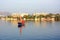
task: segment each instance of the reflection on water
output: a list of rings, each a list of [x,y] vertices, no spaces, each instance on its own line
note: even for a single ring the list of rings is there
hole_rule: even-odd
[[[10,21],[12,24],[17,24],[19,22],[16,20]]]
[[[22,26],[20,27],[18,26],[20,33],[21,36],[22,34],[22,29],[26,26]]]
[[[60,40],[60,22],[47,22],[33,21],[29,21],[25,22],[25,26],[18,27],[17,21],[9,21],[5,22],[7,21],[1,21],[0,19],[0,40],[21,40],[19,39],[24,40]]]

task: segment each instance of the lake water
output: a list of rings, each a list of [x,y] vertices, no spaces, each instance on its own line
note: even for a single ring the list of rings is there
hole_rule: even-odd
[[[37,22],[29,21],[25,22],[25,26],[23,26],[19,28],[17,24],[15,23],[17,22],[4,21],[0,20],[0,40],[60,40],[60,22]]]

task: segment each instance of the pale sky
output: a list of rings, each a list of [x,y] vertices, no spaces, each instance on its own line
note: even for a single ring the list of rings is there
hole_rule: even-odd
[[[60,13],[60,0],[0,0],[0,11],[15,12],[26,12],[30,13],[39,12],[47,12],[56,13]]]

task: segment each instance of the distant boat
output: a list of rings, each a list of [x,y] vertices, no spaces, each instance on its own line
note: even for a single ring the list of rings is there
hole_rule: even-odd
[[[18,22],[18,27],[21,27],[25,25],[23,22]]]
[[[20,22],[18,22],[18,27],[22,27],[22,23]]]

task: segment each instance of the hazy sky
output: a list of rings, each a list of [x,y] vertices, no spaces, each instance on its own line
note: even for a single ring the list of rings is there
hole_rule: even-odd
[[[30,13],[39,12],[49,12],[56,13],[54,12],[59,13],[60,13],[60,0],[0,0],[0,11],[4,11],[13,12],[26,12]]]

